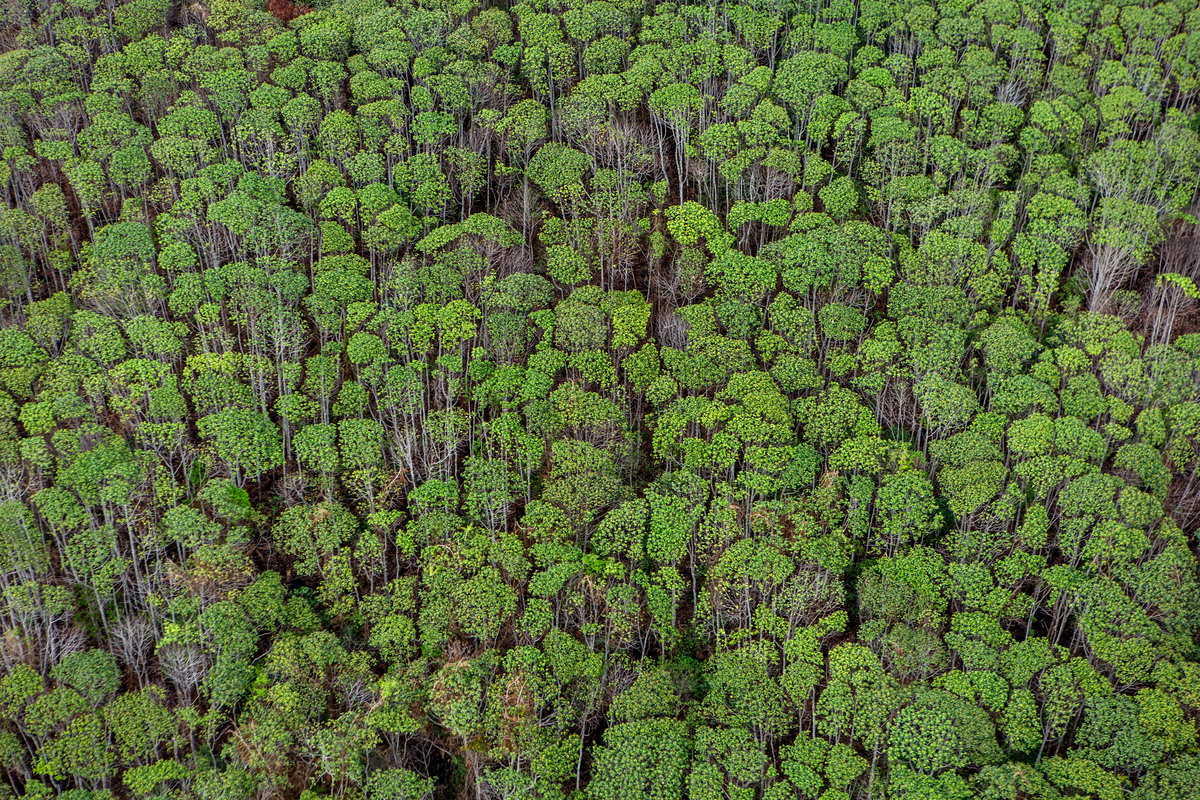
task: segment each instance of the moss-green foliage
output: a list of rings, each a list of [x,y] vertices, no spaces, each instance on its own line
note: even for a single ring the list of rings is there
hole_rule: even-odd
[[[627,0],[216,0],[12,1],[0,11],[0,799],[133,800],[777,800],[1195,798],[1200,781],[1200,348],[1196,221],[1200,163],[1200,14],[1193,0],[1136,3],[634,2]]]

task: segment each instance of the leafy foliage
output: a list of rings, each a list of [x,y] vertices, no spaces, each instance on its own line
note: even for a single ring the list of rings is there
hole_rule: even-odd
[[[1193,798],[1200,783],[1200,573],[1200,280],[1196,198],[1200,181],[1200,17],[1193,0],[1135,3],[740,2],[292,0],[6,2],[0,16],[0,799],[289,800],[654,800]]]

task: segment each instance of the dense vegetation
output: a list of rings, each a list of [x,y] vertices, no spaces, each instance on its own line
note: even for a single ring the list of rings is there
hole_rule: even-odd
[[[1200,332],[1197,184],[1200,180],[1200,11],[1195,0],[998,0],[673,3],[433,0],[270,0],[5,0],[0,15],[0,147],[0,797],[397,800],[1192,799],[1200,798]]]

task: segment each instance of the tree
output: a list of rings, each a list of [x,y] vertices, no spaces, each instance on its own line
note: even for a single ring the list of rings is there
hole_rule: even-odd
[[[916,773],[933,777],[946,770],[999,762],[1002,758],[990,720],[981,709],[972,708],[959,698],[935,691],[918,697],[916,702],[901,711],[890,731],[888,748],[889,762],[897,764],[905,764]]]
[[[427,800],[433,796],[435,781],[431,778],[423,778],[416,773],[406,769],[384,769],[373,771],[366,783],[366,797],[370,800]]]
[[[584,189],[583,178],[591,166],[591,160],[583,153],[557,143],[549,143],[541,147],[528,163],[527,172],[530,178],[553,200],[561,206],[570,205],[582,196]]]
[[[597,748],[594,776],[588,787],[589,795],[600,800],[614,800],[618,798],[637,798],[641,800],[668,800],[682,795],[684,777],[692,746],[685,724],[671,719],[653,719],[620,723],[608,729],[604,736],[604,746]]]
[[[93,789],[101,787],[110,780],[115,759],[106,736],[100,716],[93,712],[78,717],[61,732],[51,738],[40,751],[38,760],[33,769],[34,774],[47,776],[59,781],[71,778]]]
[[[294,567],[300,574],[308,575],[319,574],[325,561],[354,539],[358,533],[358,524],[353,514],[339,504],[322,503],[312,507],[293,507],[284,512],[274,527],[275,536],[285,550],[297,560]]]
[[[111,698],[120,686],[120,678],[115,660],[110,653],[98,649],[71,654],[52,669],[51,676],[60,684],[69,686],[77,691],[92,704],[98,706]]]
[[[750,645],[714,655],[709,666],[709,690],[702,707],[713,720],[733,727],[747,729],[760,747],[789,732],[794,715],[786,703],[784,694],[778,680],[772,675],[779,667],[776,657],[764,642],[759,645]]]
[[[162,692],[156,687],[148,687],[138,692],[123,694],[104,709],[105,720],[114,740],[117,754],[124,764],[136,766],[147,766],[156,761],[161,751],[167,746],[173,744],[177,729],[176,718],[163,703]]]
[[[620,498],[623,488],[617,474],[617,468],[610,454],[587,442],[572,440],[563,440],[552,444],[552,463],[550,480],[542,495],[549,502],[563,509],[576,525],[586,525],[594,520],[596,513]]]
[[[883,520],[880,526],[880,539],[872,543],[873,547],[881,549],[889,555],[895,555],[900,548],[908,544],[920,544],[924,537],[934,532],[937,526],[936,504],[932,485],[923,470],[909,469],[898,473],[887,475],[882,479],[877,498],[877,512]]]
[[[256,480],[262,475],[280,466],[283,461],[282,444],[277,426],[264,415],[258,412],[233,408],[203,417],[197,423],[201,436],[209,442],[220,459],[224,461],[236,486],[241,487],[248,480]]]

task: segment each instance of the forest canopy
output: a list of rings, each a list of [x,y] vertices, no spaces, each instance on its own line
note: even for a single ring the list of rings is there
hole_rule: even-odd
[[[0,0],[0,798],[87,800],[1197,800],[1200,796],[1200,7],[1195,0],[715,0],[699,4],[621,0]]]

